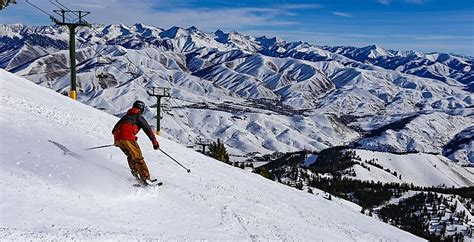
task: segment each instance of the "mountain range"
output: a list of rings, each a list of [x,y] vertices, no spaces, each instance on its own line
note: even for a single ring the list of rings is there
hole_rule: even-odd
[[[211,33],[202,31],[195,27],[163,29],[140,24],[130,25],[95,25],[77,30],[78,101],[117,116],[124,114],[135,99],[142,99],[148,104],[147,119],[156,118],[155,99],[145,92],[153,86],[170,88],[172,98],[164,101],[164,107],[161,113],[163,136],[189,146],[200,140],[223,140],[234,158],[280,152],[303,150],[320,151],[329,147],[341,145],[376,151],[396,153],[424,153],[441,154],[459,163],[474,163],[473,88],[474,78],[472,57],[453,54],[387,50],[379,46],[355,47],[335,46],[320,46],[304,42],[289,42],[276,37],[254,37],[234,32],[226,33],[220,30]],[[68,38],[67,30],[57,26],[34,27],[16,24],[12,25],[0,25],[0,67],[63,94],[69,90]],[[104,78],[97,78],[99,73],[106,73]]]

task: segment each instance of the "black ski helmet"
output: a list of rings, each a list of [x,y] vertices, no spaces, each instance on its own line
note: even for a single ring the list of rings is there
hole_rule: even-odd
[[[145,109],[145,104],[144,102],[140,100],[136,100],[133,104],[133,108],[138,108],[142,114],[144,113]]]

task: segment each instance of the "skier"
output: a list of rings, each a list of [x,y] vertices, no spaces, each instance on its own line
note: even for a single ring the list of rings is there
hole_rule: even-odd
[[[150,179],[149,171],[143,157],[135,135],[136,135],[142,128],[151,141],[155,150],[159,149],[159,144],[150,126],[142,115],[145,109],[145,103],[137,99],[133,104],[132,108],[117,122],[112,131],[114,138],[114,145],[120,148],[124,152],[127,157],[128,162],[132,175],[143,185],[150,185],[154,183]]]

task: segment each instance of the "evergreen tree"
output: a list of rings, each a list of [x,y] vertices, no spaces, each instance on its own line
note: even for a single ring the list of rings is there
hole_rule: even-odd
[[[256,167],[255,172],[266,178],[271,179],[269,180],[274,180],[274,175],[270,172],[263,166],[257,168]],[[288,183],[285,185],[289,185],[289,181]]]
[[[221,139],[217,139],[217,142],[212,142],[209,146],[209,156],[226,163],[230,163],[229,156],[226,149],[224,145],[220,140]]]

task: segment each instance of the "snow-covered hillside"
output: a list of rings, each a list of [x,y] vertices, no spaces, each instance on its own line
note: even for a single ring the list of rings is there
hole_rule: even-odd
[[[245,239],[312,240],[316,239],[333,240],[420,240],[415,236],[361,214],[357,207],[339,199],[332,201],[270,181],[260,176],[225,164],[202,155],[164,138],[158,138],[162,148],[191,169],[192,173],[188,174],[162,154],[151,149],[151,145],[143,134],[138,138],[153,176],[164,181],[164,186],[157,188],[134,188],[124,155],[115,147],[91,151],[83,151],[88,147],[112,143],[110,131],[117,118],[103,112],[70,99],[0,69],[0,108],[1,142],[0,183],[2,188],[0,210],[0,237],[6,239],[172,239]]]
[[[357,47],[323,47],[301,42],[289,42],[276,38],[247,36],[236,32],[226,33],[219,31],[208,33],[193,27],[187,29],[176,27],[166,30],[151,26],[136,24],[131,26],[121,25],[95,25],[91,28],[82,28],[77,32],[78,44],[77,49],[79,101],[115,115],[124,113],[132,99],[138,96],[151,106],[157,102],[146,94],[146,89],[155,85],[171,88],[172,101],[167,102],[172,110],[163,113],[162,131],[167,138],[189,145],[198,139],[223,140],[233,155],[297,151],[304,149],[318,151],[331,146],[356,143],[363,147],[380,151],[444,153],[446,146],[455,139],[456,134],[472,126],[473,122],[472,114],[473,96],[472,92],[473,58],[441,53],[428,54],[386,50],[379,46]],[[67,33],[64,29],[54,26],[34,27],[19,25],[0,25],[0,67],[59,92],[67,92],[69,88]],[[450,157],[461,162],[473,162],[471,139],[455,147]],[[110,65],[100,66],[99,54],[111,61]],[[108,74],[108,78],[98,79],[96,74],[103,71]],[[152,118],[157,115],[151,108],[146,117]],[[138,66],[131,65],[130,60]]]
[[[466,84],[468,89],[473,92],[472,83],[474,82],[473,67],[473,59],[451,54],[437,53],[424,54],[420,52],[410,51],[400,51],[386,50],[379,46],[373,45],[362,48],[338,46],[336,47],[325,47],[324,49],[337,53],[358,61],[370,63],[387,69],[396,70],[401,72],[439,80],[455,85],[461,85]]]
[[[356,164],[353,168],[356,176],[352,178],[360,180],[387,182],[405,183],[428,187],[433,186],[460,187],[469,187],[474,186],[474,169],[462,166],[451,161],[443,156],[420,153],[416,154],[405,154],[401,155],[363,150],[356,150],[357,155],[359,155],[363,161],[370,161],[382,166],[382,168],[367,164],[370,170]],[[387,168],[390,172],[386,171]]]

